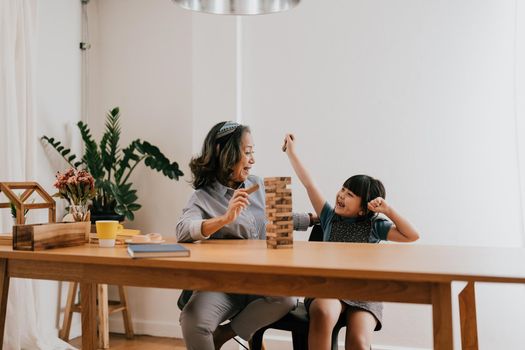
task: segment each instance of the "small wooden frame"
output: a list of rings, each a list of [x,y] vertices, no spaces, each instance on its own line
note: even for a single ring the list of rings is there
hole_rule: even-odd
[[[13,250],[27,250],[31,251],[80,245],[87,243],[89,239],[90,222],[85,222],[63,223],[25,225],[13,225]]]
[[[267,247],[272,249],[283,248],[293,248],[293,238],[292,203],[292,195],[291,191],[288,187],[291,183],[291,177],[268,177],[264,179],[266,199],[266,215],[267,219],[266,236]]]
[[[12,202],[16,209],[16,224],[23,225],[25,222],[25,211],[29,209],[48,209],[49,212],[48,217],[48,222],[52,223],[56,222],[56,204],[53,198],[36,182],[0,182],[0,192],[4,193],[10,202],[4,203],[0,203],[0,208],[10,208]],[[26,203],[26,201],[34,192],[38,193],[44,201],[43,203]],[[26,190],[19,196],[12,190],[19,190],[21,189]]]

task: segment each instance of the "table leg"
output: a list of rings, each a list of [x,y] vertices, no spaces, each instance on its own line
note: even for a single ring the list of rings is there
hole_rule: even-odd
[[[108,303],[108,284],[99,284],[97,292],[98,292],[98,303],[99,337],[98,344],[99,348],[105,349],[109,348],[109,321],[108,316],[109,312]]]
[[[475,291],[475,287],[474,282],[468,282],[464,289],[459,293],[459,306],[461,330],[462,350],[478,350],[478,344],[477,323],[476,314]]]
[[[432,287],[433,327],[434,347],[435,350],[449,350],[453,349],[452,309],[451,288],[451,283],[435,283]]]
[[[9,276],[7,270],[7,259],[0,259],[0,294],[1,292],[0,301],[0,348],[4,347],[3,346],[6,316],[8,295],[9,287]]]
[[[82,333],[82,350],[92,350],[97,349],[97,312],[96,307],[97,285],[93,283],[84,283],[80,282],[81,304],[81,311]]]

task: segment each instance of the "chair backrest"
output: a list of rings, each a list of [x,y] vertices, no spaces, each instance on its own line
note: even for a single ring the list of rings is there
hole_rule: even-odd
[[[187,303],[191,297],[193,292],[192,290],[182,290],[177,302],[177,305],[180,310],[182,310]]]
[[[317,224],[313,226],[308,240],[311,241],[323,241],[323,232],[322,227],[318,224]]]

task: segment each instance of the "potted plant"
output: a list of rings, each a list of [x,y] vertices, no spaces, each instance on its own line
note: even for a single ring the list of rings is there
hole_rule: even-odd
[[[184,175],[176,162],[172,162],[155,146],[146,141],[136,139],[123,149],[119,147],[120,135],[120,108],[116,107],[108,112],[103,136],[98,144],[93,138],[87,124],[81,121],[77,123],[84,145],[84,155],[80,159],[58,141],[51,137],[42,136],[42,140],[52,146],[66,161],[69,165],[77,169],[85,169],[95,178],[96,196],[92,199],[91,212],[91,221],[103,219],[124,219],[133,220],[135,211],[139,210],[141,206],[138,202],[137,192],[130,180],[130,176],[139,163],[143,161],[146,166],[159,172],[171,179],[177,180]]]

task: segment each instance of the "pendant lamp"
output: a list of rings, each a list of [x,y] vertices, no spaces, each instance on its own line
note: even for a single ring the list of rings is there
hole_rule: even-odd
[[[287,10],[292,8],[298,4],[301,0],[172,0],[185,9],[213,14],[236,15],[255,15],[275,13]]]

